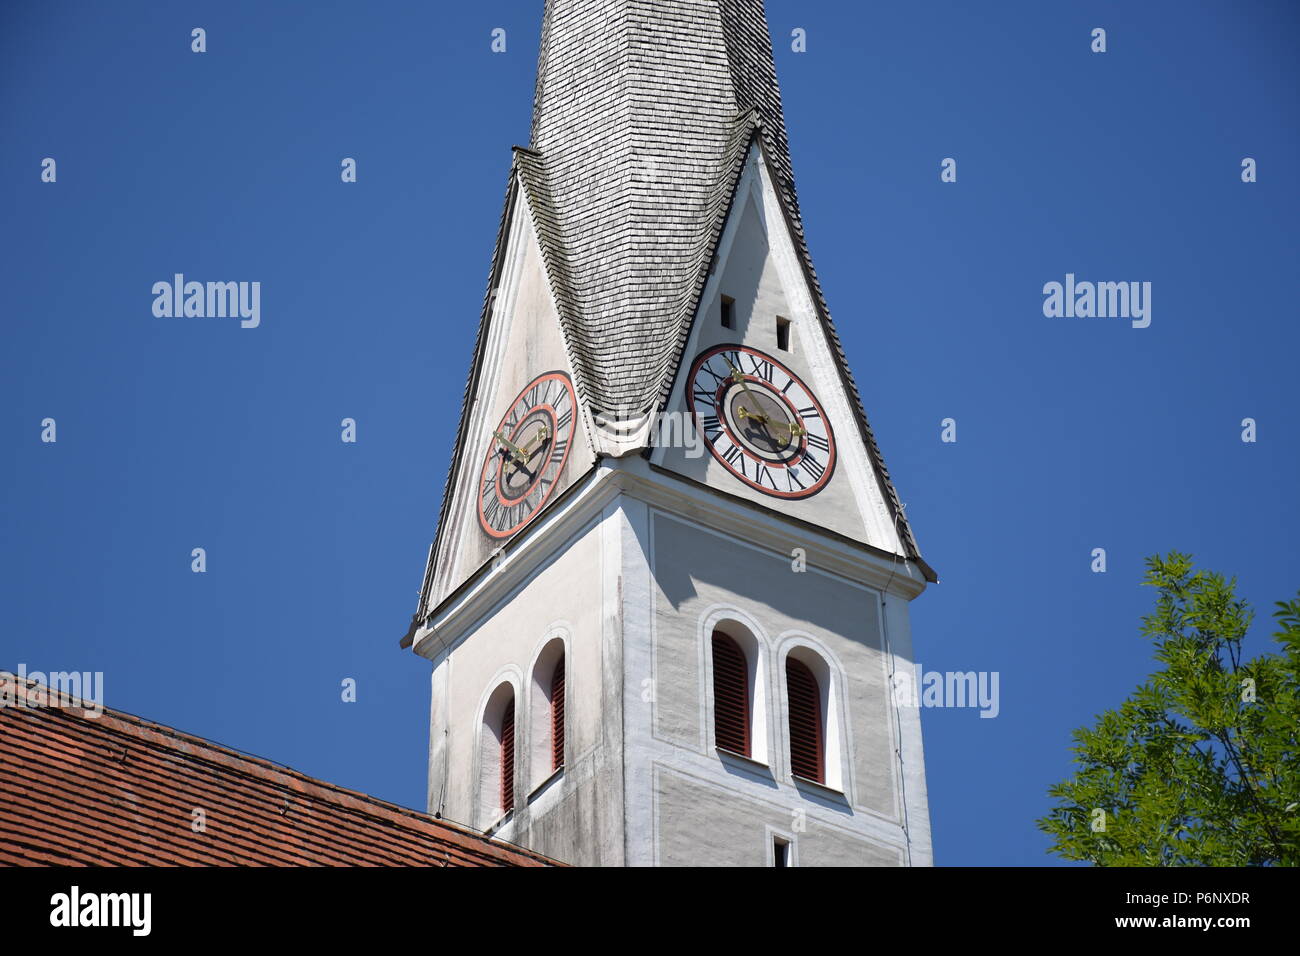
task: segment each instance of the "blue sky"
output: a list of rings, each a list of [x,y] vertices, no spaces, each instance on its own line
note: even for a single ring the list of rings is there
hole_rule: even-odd
[[[412,807],[424,806],[428,665],[396,647],[414,607],[444,480],[511,156],[528,135],[541,1],[461,4],[11,3],[0,9],[0,193],[4,211],[0,431],[5,457],[0,504],[0,668],[103,670],[108,704]],[[815,262],[873,425],[925,555],[942,579],[912,605],[914,641],[925,669],[1001,672],[1001,715],[934,709],[922,714],[937,863],[954,865],[1051,863],[1032,821],[1049,807],[1046,788],[1069,773],[1069,731],[1123,698],[1150,670],[1150,647],[1136,629],[1152,598],[1140,585],[1144,555],[1179,548],[1232,575],[1259,612],[1251,650],[1267,648],[1272,602],[1300,590],[1296,346],[1300,13],[1288,3],[878,3],[768,2],[799,193]],[[262,324],[153,318],[151,285],[174,274],[262,282]],[[1082,279],[1152,282],[1152,324],[1043,317],[1041,286],[1070,272]],[[343,156],[358,159],[359,182],[339,183]],[[207,29],[208,53],[190,53],[192,27]],[[1241,158],[1256,158],[1259,182],[1240,182]],[[358,443],[338,440],[343,417],[357,419]],[[958,182],[939,182],[942,158],[958,160]],[[507,29],[507,53],[489,52],[492,28]],[[192,548],[207,549],[208,573],[190,572]],[[1092,28],[1107,29],[1107,53],[1089,51]],[[358,703],[339,701],[344,677],[358,681]],[[57,159],[57,183],[40,182],[42,158]],[[43,418],[57,420],[57,444],[39,441]],[[1240,441],[1242,418],[1257,419],[1258,442]],[[940,421],[957,420],[957,443],[940,442]],[[792,28],[807,30],[807,53],[790,51]],[[1107,573],[1089,571],[1095,547],[1107,549]]]

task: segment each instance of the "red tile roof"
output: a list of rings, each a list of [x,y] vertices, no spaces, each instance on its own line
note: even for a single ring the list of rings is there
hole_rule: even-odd
[[[57,706],[0,706],[0,865],[329,865],[546,866],[553,861],[421,814],[130,715],[105,709],[97,719],[68,697]],[[36,693],[49,694],[42,685],[0,674],[0,700],[28,700]],[[196,808],[205,813],[205,832],[192,830]]]

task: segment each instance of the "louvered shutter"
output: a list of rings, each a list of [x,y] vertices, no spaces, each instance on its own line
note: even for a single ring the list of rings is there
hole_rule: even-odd
[[[787,659],[786,669],[788,694],[789,732],[792,770],[794,774],[820,783],[824,782],[823,775],[823,739],[820,690],[816,679],[810,669],[801,662],[791,657]]]
[[[512,696],[505,706],[502,721],[501,744],[501,806],[503,814],[513,809],[514,801],[515,737],[515,703]]]
[[[714,632],[712,639],[715,718],[715,738],[718,747],[746,756],[750,756],[750,710],[747,663],[743,652],[733,640],[720,632]]]
[[[561,656],[555,667],[552,677],[550,698],[551,710],[552,770],[559,770],[564,764],[565,718],[565,658]]]

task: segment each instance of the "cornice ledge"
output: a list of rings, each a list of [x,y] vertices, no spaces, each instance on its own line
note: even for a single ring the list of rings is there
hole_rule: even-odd
[[[432,660],[478,618],[526,580],[539,562],[523,559],[540,551],[546,556],[599,517],[609,503],[624,494],[681,518],[786,556],[796,547],[803,548],[809,568],[839,575],[860,584],[911,601],[925,590],[927,582],[917,562],[741,500],[649,464],[639,456],[603,460],[544,518],[516,538],[426,616],[413,633],[411,645],[415,653]]]
[[[415,653],[432,660],[485,611],[522,583],[537,565],[535,561],[524,562],[523,558],[540,550],[548,555],[576,533],[622,491],[626,474],[603,463],[590,471],[564,499],[555,503],[555,508],[499,550],[491,561],[485,564],[427,615],[412,637],[411,646]]]

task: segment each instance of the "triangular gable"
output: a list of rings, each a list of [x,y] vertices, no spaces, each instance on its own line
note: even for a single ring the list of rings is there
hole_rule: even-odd
[[[494,432],[511,405],[536,378],[554,372],[573,380],[573,413],[577,421],[569,451],[538,515],[594,463],[580,377],[571,360],[559,305],[565,293],[557,292],[555,278],[563,267],[533,212],[519,150],[508,189],[470,373],[463,399],[450,470],[445,485],[437,532],[429,556],[413,627],[448,593],[490,559],[511,536],[486,530],[479,518],[477,497],[483,461],[494,447]]]
[[[761,135],[752,137],[728,193],[729,201],[714,229],[716,239],[711,255],[712,265],[675,354],[676,372],[664,380],[664,409],[681,414],[687,412],[686,383],[694,359],[709,347],[727,340],[754,347],[797,373],[826,404],[826,418],[834,428],[839,470],[816,500],[774,499],[776,490],[763,491],[729,479],[706,454],[701,461],[688,460],[683,450],[659,449],[650,452],[651,460],[695,479],[861,540],[875,547],[916,560],[931,581],[934,573],[921,559],[871,431],[816,280],[795,212],[791,212],[792,195],[769,164]],[[747,327],[724,331],[718,322],[720,297],[748,281],[737,276],[736,269],[761,269],[764,301],[758,315],[753,314],[755,302],[739,301],[736,306]],[[793,354],[776,351],[773,324],[770,342],[764,337],[761,323],[773,320],[777,313],[792,321]]]

